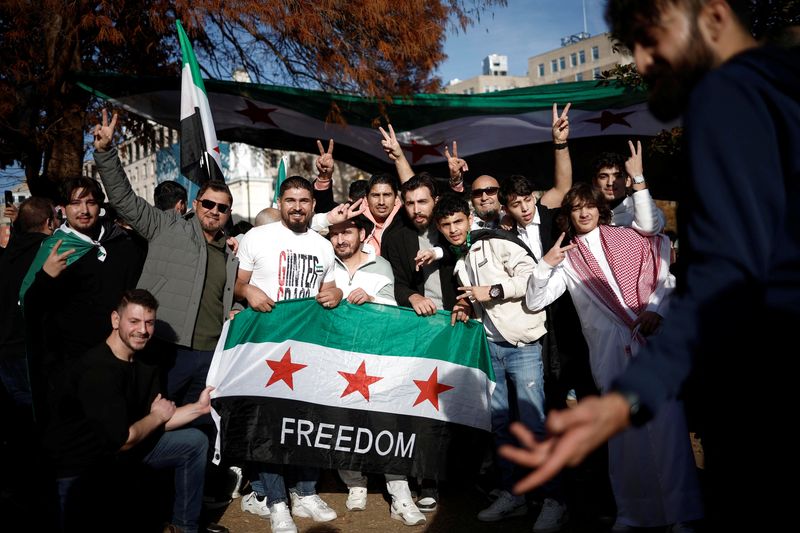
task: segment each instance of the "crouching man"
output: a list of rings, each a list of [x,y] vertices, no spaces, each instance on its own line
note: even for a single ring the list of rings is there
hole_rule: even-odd
[[[201,431],[193,428],[177,429],[210,411],[210,387],[205,388],[196,402],[176,408],[175,403],[163,397],[157,369],[136,361],[135,355],[145,347],[153,333],[158,303],[148,291],[141,289],[125,291],[117,308],[111,312],[112,331],[106,340],[81,356],[68,368],[60,386],[57,408],[46,431],[46,447],[55,464],[60,510],[61,527],[65,531],[85,530],[87,521],[96,519],[95,499],[102,488],[98,481],[115,465],[138,462],[155,469],[174,468],[175,493],[171,522],[164,531],[197,533],[202,500],[208,441]],[[90,504],[91,513],[84,512]]]

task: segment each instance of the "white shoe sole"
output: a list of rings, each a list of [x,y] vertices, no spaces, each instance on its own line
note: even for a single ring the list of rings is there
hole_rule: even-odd
[[[352,504],[352,506],[350,502],[346,502],[346,508],[351,511],[365,511],[366,509],[366,502],[362,503]]]
[[[401,514],[390,512],[391,518],[396,520],[401,521],[408,526],[413,526],[423,524],[426,522],[426,519],[423,517],[419,520],[413,522],[405,519]]]
[[[312,514],[301,507],[293,508],[291,512],[294,517],[307,518],[312,518],[316,522],[327,522],[335,520],[339,516],[337,515],[330,518],[318,518],[313,516]]]

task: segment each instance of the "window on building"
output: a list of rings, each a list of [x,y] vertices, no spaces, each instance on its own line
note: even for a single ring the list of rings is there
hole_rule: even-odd
[[[577,53],[571,53],[570,56],[570,66],[573,67],[577,66]]]
[[[560,68],[562,70],[566,69],[566,62],[565,57],[561,57],[559,60]]]
[[[558,72],[558,63],[556,59],[552,59],[554,60],[551,60],[551,72],[554,73]]]
[[[141,156],[141,147],[139,143],[138,142],[134,142],[135,148],[135,160],[139,160]]]
[[[279,164],[278,162],[278,158],[277,154],[271,152],[270,157],[270,166],[274,168],[277,168]]]
[[[583,73],[577,73],[575,76],[575,81],[582,81],[584,80],[584,76]]]
[[[600,56],[599,49],[599,47],[597,46],[593,46],[591,50],[592,59],[594,60],[598,60]]]
[[[585,64],[586,60],[586,57],[585,50],[580,50],[579,53],[579,63],[581,64]]]
[[[545,74],[545,66],[544,64],[540,64],[539,63],[538,68],[539,77],[543,77]]]
[[[601,69],[598,67],[597,67],[593,69],[593,78],[596,79],[600,79],[601,77]]]

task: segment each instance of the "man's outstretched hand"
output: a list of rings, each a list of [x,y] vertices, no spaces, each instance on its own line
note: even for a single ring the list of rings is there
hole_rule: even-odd
[[[574,408],[552,412],[548,417],[546,425],[549,435],[538,442],[532,432],[521,423],[513,423],[510,429],[520,442],[521,447],[506,445],[500,447],[499,454],[507,459],[521,465],[535,470],[516,484],[514,490],[517,494],[526,492],[540,486],[560,472],[566,466],[576,466],[592,451],[615,434],[628,426],[630,406],[623,396],[617,393],[612,393],[601,397],[592,397],[584,399]]]

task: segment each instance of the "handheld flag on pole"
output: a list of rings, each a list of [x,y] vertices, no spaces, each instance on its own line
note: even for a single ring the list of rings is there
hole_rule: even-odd
[[[277,208],[279,196],[280,187],[286,179],[287,175],[287,157],[285,155],[281,157],[279,165],[278,174],[274,184],[274,191],[273,198],[272,207]]]
[[[183,59],[181,90],[181,107],[180,114],[181,128],[180,157],[181,173],[190,180],[200,185],[209,179],[225,181],[221,169],[220,151],[206,92],[197,61],[189,40],[179,20],[176,23]]]

